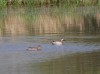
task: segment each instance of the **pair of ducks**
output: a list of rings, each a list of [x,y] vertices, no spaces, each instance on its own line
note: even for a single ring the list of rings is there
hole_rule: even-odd
[[[29,50],[36,51],[41,50],[42,46],[41,48],[41,45],[36,46],[38,47],[27,47],[29,48],[25,50]],[[52,45],[63,45],[63,43],[64,39],[59,40],[61,41],[52,41]]]

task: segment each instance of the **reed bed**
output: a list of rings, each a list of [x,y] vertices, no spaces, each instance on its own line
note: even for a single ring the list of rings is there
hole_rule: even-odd
[[[13,6],[30,6],[35,7],[48,6],[63,6],[67,7],[78,6],[100,6],[100,0],[0,0],[0,7]]]
[[[100,19],[100,14],[98,13],[95,14],[97,15],[91,16],[89,15],[83,16],[71,14],[67,14],[56,16],[57,14],[54,16],[53,14],[51,17],[51,15],[47,13],[48,14],[42,15],[44,14],[36,15],[34,16],[38,16],[37,17],[33,19],[31,17],[30,21],[26,19],[30,19],[29,18],[25,18],[25,16],[17,15],[10,15],[10,14],[5,18],[0,21],[0,31],[1,35],[5,34],[18,35],[36,34],[45,34],[49,33],[53,34],[58,33],[56,34],[60,33],[64,34],[65,33],[75,32],[82,33],[92,33],[97,32],[95,33],[100,33],[100,23],[99,25],[100,21],[99,23]],[[87,17],[88,16],[88,19]]]

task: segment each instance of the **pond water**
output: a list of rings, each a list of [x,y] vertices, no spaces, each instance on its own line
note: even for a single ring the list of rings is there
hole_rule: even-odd
[[[77,34],[73,33],[75,34],[43,34],[31,36],[6,36],[0,37],[0,73],[3,74],[74,74],[95,74],[93,73],[98,74],[100,73],[100,57],[99,59],[100,53],[100,35],[98,34],[93,35],[81,34]],[[55,40],[61,40],[59,39],[63,38],[66,40],[62,46],[56,46],[51,44],[52,41]],[[39,51],[27,51],[26,49],[31,46],[38,46],[36,45],[41,45],[42,47],[43,48]],[[97,54],[96,52],[97,50]]]
[[[59,8],[55,6],[56,7],[44,7],[36,8],[22,7],[20,8],[8,7],[4,9],[1,9],[0,14],[0,74],[100,74],[100,16],[99,9],[96,7],[83,7],[69,8],[61,7]],[[63,38],[67,41],[64,41],[64,45],[59,46],[53,45],[50,43],[54,40],[59,40]],[[37,46],[39,45],[43,46],[41,47],[43,48],[39,51],[27,51],[26,49],[29,47],[33,46]]]

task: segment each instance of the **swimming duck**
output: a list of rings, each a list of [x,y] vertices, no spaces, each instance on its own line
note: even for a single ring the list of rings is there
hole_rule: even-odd
[[[25,50],[36,51],[41,50],[41,46],[39,45],[36,47],[27,47],[29,48]]]
[[[59,40],[61,41],[54,41],[53,40],[52,45],[63,45],[63,43],[64,39]]]

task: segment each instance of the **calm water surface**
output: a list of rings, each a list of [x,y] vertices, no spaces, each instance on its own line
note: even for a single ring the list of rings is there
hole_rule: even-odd
[[[98,34],[87,35],[85,34],[68,34],[64,35],[58,34],[42,34],[44,35],[26,36],[6,36],[0,37],[0,74],[100,74],[100,57],[100,35]],[[64,45],[60,46],[51,45],[51,42],[54,40],[61,40],[59,39],[63,38],[67,41],[64,42]],[[36,45],[41,45],[42,47],[41,51],[26,51],[27,48],[31,46],[38,46]]]

